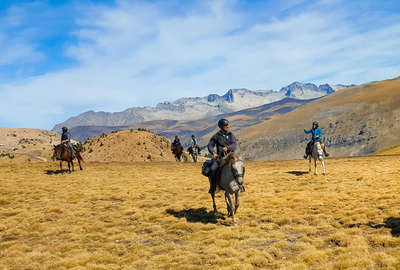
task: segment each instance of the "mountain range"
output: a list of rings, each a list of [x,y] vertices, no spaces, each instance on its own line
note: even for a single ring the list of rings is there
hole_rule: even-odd
[[[132,107],[120,112],[102,112],[88,111],[79,115],[70,118],[63,122],[56,125],[52,130],[59,132],[63,126],[70,128],[81,126],[97,126],[118,127],[127,126],[148,121],[163,120],[197,120],[222,114],[230,113],[275,102],[287,98],[292,98],[302,100],[307,100],[316,98],[331,94],[336,91],[351,86],[347,85],[335,85],[323,84],[318,86],[311,83],[305,83],[295,82],[277,91],[271,90],[260,90],[254,91],[242,88],[240,89],[230,89],[224,95],[212,94],[205,97],[199,97],[181,98],[175,101],[159,103],[154,107]]]
[[[345,89],[313,101],[284,114],[275,115],[257,124],[237,130],[237,135],[240,139],[240,151],[247,160],[262,159],[293,159],[302,157],[306,143],[310,140],[310,136],[305,134],[302,130],[311,128],[312,121],[318,121],[323,133],[323,141],[327,146],[332,157],[359,156],[371,154],[400,144],[400,77],[394,79],[369,83]],[[210,134],[204,136],[205,141]]]

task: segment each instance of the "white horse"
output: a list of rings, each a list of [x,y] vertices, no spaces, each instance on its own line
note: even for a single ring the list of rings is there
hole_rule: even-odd
[[[313,174],[318,175],[317,166],[317,160],[320,160],[322,165],[323,173],[324,176],[326,174],[324,161],[323,152],[321,145],[321,143],[317,141],[315,141],[313,145],[312,152],[311,156],[310,154],[309,157],[309,172],[311,172],[311,160],[313,157],[315,170]]]
[[[243,161],[238,155],[234,153],[229,153],[221,162],[221,179],[219,184],[225,192],[225,199],[227,206],[228,216],[232,216],[233,224],[236,225],[235,214],[239,206],[240,190],[239,182],[242,185],[244,180],[244,175],[245,169],[243,165]],[[213,202],[214,212],[217,212],[214,193],[211,194]],[[233,194],[235,194],[235,204],[233,204]]]

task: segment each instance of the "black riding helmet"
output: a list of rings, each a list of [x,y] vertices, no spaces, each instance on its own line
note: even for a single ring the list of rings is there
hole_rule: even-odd
[[[196,136],[194,134],[190,136],[193,138]]]
[[[225,126],[228,126],[229,125],[229,121],[226,119],[220,119],[218,122],[218,127],[221,128]]]
[[[314,121],[313,124],[314,125],[318,127],[319,127],[319,126],[318,122]]]
[[[69,129],[66,127],[62,127],[62,131],[65,132]]]

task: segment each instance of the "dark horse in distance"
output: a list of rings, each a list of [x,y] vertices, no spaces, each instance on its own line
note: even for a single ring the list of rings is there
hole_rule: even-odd
[[[73,155],[71,151],[67,146],[63,144],[58,144],[60,145],[54,146],[54,157],[58,160],[60,160],[60,169],[62,172],[62,162],[65,161],[68,163],[68,169],[70,173],[71,171],[71,164],[72,166],[72,171],[74,171],[74,166],[73,159],[76,157],[77,160],[80,168],[80,170],[82,170],[81,161],[83,162],[83,158],[81,157],[80,153],[76,148],[75,151],[75,157],[73,157]]]
[[[181,161],[181,157],[183,152],[183,147],[180,145],[176,145],[172,144],[171,146],[171,150],[174,155],[175,155],[175,159],[178,161]]]

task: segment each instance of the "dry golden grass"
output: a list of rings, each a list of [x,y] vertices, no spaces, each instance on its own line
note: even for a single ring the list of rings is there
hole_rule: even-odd
[[[185,163],[86,163],[83,170],[69,174],[58,174],[58,163],[25,163],[12,160],[0,160],[0,269],[285,269],[400,269],[400,201],[399,190],[400,156],[388,157],[384,156],[346,159],[327,159],[328,176],[306,175],[307,165],[305,161],[254,162],[247,163],[246,174],[247,192],[242,195],[240,207],[237,214],[239,225],[235,227],[231,226],[231,219],[226,216],[226,209],[221,193],[216,197],[220,213],[215,216],[211,213],[212,206],[208,193],[208,180],[199,174],[201,164]]]

